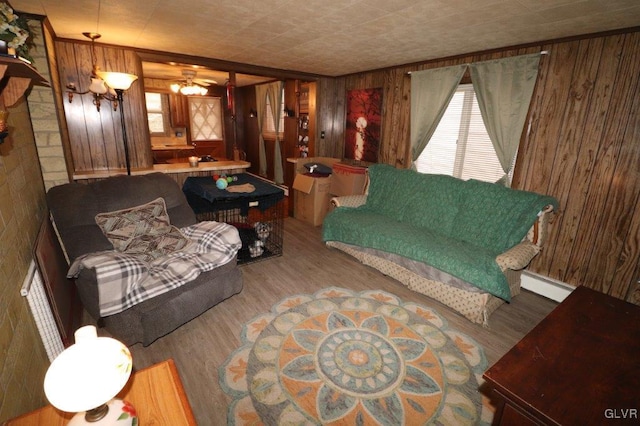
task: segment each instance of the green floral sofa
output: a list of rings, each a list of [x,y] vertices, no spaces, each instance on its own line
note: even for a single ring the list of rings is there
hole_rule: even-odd
[[[472,321],[487,325],[489,316],[497,307],[520,292],[520,273],[539,252],[545,237],[549,213],[557,206],[557,201],[551,197],[475,180],[466,181],[448,176],[423,174],[377,163],[369,168],[369,184],[367,195],[337,197],[332,200],[336,207],[325,219],[323,225],[323,239],[328,246],[343,250],[361,261],[400,281],[412,289],[435,299],[457,311]]]

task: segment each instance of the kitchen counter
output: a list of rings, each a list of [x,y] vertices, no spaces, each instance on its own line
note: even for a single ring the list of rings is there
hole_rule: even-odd
[[[188,162],[171,164],[155,164],[152,168],[146,169],[131,169],[131,175],[142,175],[157,172],[172,174],[192,174],[202,172],[223,172],[232,174],[245,172],[252,164],[245,161],[216,161],[212,162],[200,162],[197,167],[191,167]],[[112,176],[125,174],[127,170],[121,169],[119,170],[109,170],[82,172],[74,173],[73,180],[78,181],[93,179],[101,179]]]
[[[186,144],[181,145],[167,144],[162,144],[160,145],[152,145],[152,151],[177,150],[193,150],[195,146]]]
[[[219,160],[221,161],[203,162],[199,162],[197,167],[191,167],[188,162],[183,163],[161,164],[157,164],[153,165],[153,171],[157,171],[165,173],[193,172],[196,171],[212,171],[231,170],[236,171],[239,173],[244,171],[250,167],[251,163],[243,161]]]

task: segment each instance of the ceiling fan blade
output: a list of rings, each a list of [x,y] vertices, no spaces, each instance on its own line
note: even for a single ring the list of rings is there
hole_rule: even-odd
[[[214,80],[208,79],[199,79],[197,78],[192,81],[195,83],[204,86],[209,86],[213,84],[217,84],[218,83]]]

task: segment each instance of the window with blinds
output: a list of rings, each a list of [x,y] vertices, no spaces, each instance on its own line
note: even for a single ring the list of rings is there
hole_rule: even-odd
[[[223,140],[223,125],[222,102],[220,97],[215,97],[192,96],[188,97],[191,131],[191,141]]]
[[[467,180],[471,178],[484,181],[495,182],[502,178],[504,174],[490,139],[486,131],[472,84],[466,84],[459,86],[429,143],[416,162],[416,168],[420,173],[445,174]]]
[[[275,140],[276,135],[275,128],[275,120],[271,108],[270,99],[268,95],[266,101],[265,117],[264,121],[262,134],[264,139],[268,139]],[[281,92],[281,106],[280,119],[278,131],[278,138],[282,139],[284,132],[285,103],[284,100],[284,87]]]

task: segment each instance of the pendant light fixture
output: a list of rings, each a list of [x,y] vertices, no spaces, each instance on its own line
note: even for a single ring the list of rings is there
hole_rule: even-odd
[[[109,86],[101,75],[102,72],[97,64],[97,56],[95,42],[102,36],[98,32],[101,9],[101,0],[98,1],[96,32],[83,32],[82,34],[91,41],[91,57],[92,69],[89,78],[90,83],[87,90],[81,91],[74,82],[70,82],[66,85],[68,98],[69,102],[72,102],[74,95],[80,95],[91,94],[93,97],[93,103],[96,107],[97,111],[100,112],[101,104],[102,100],[105,99],[113,104],[113,111],[117,110],[119,101],[121,103],[121,94],[117,94],[117,89],[127,90],[133,81],[138,77],[132,74],[119,73],[122,77],[130,83],[126,84],[118,80],[114,80],[117,86]],[[127,88],[123,88],[125,84]]]
[[[104,98],[112,103],[114,111],[116,110],[118,105],[115,91],[110,91],[102,78],[100,78],[98,74],[100,70],[97,64],[95,41],[101,37],[101,34],[90,32],[83,32],[82,34],[91,40],[91,53],[92,69],[91,74],[89,77],[90,84],[86,90],[82,91],[79,90],[75,83],[68,83],[66,87],[69,102],[72,103],[74,95],[80,95],[91,94],[93,97],[93,103],[100,112],[101,102]]]

